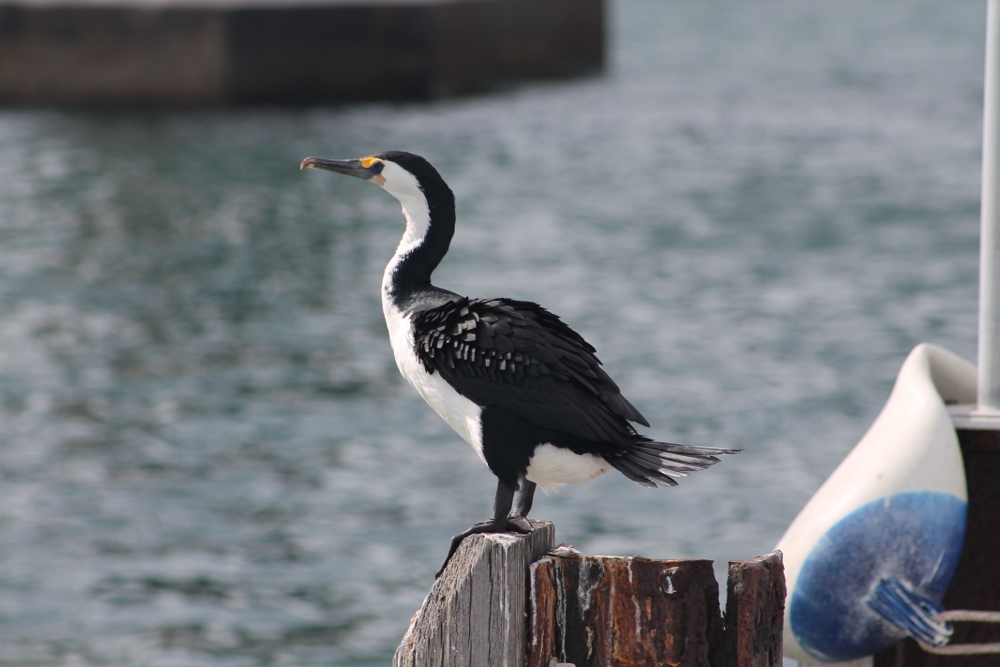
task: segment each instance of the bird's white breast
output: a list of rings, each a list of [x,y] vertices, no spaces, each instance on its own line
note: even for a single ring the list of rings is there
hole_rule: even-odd
[[[471,446],[485,463],[482,446],[481,407],[459,394],[437,373],[431,374],[426,371],[416,353],[410,315],[396,308],[388,297],[383,297],[383,308],[396,363],[402,375],[434,410]]]

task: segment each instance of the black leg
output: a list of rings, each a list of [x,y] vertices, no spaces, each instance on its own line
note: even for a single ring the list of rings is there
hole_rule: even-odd
[[[441,568],[435,576],[439,577],[446,567],[463,540],[470,535],[484,533],[516,532],[520,533],[531,532],[530,527],[526,530],[516,523],[511,523],[508,518],[513,502],[515,490],[498,480],[492,518],[474,525],[465,531],[453,537],[448,554]]]
[[[532,506],[534,493],[536,489],[536,484],[523,478],[520,483],[513,512],[508,518],[508,523],[513,524],[525,532],[531,532],[532,528],[527,516]]]
[[[534,494],[536,489],[536,484],[523,479],[519,486],[519,492],[516,499],[514,514],[526,518],[532,507]]]

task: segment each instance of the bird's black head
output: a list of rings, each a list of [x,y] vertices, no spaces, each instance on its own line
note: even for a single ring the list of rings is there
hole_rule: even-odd
[[[385,151],[370,156],[384,163],[389,162],[397,165],[414,176],[424,189],[436,183],[444,184],[443,179],[435,168],[422,156],[403,151]]]
[[[320,158],[306,158],[301,164],[301,168],[321,169],[358,177],[378,184],[406,205],[408,201],[415,197],[426,200],[430,208],[445,207],[454,207],[454,198],[452,192],[438,172],[426,159],[418,155],[402,151],[384,151],[360,159],[344,160],[332,160]]]
[[[318,158],[306,158],[301,164],[301,168],[315,168],[355,176],[378,184],[401,202],[407,222],[407,229],[400,247],[406,245],[406,258],[397,265],[393,274],[393,299],[401,285],[429,285],[431,273],[447,252],[455,227],[455,201],[453,193],[434,167],[423,157],[403,151],[387,151],[352,160],[330,160]]]

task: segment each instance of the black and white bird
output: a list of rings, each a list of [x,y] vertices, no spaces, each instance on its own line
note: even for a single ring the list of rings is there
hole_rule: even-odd
[[[558,317],[536,303],[505,298],[479,299],[466,297],[432,285],[431,275],[448,251],[456,221],[454,193],[426,159],[407,152],[389,151],[358,159],[336,160],[307,157],[300,167],[326,170],[375,182],[400,201],[407,226],[396,252],[386,267],[382,283],[382,304],[395,360],[402,375],[428,403],[477,453],[498,479],[492,517],[454,536],[445,565],[468,534],[499,532],[531,532],[527,518],[537,485],[547,492],[568,484],[585,482],[613,469],[644,486],[677,485],[675,479],[719,462],[715,455],[739,450],[686,446],[654,441],[638,434],[632,424],[650,425],[602,368],[593,347]]]

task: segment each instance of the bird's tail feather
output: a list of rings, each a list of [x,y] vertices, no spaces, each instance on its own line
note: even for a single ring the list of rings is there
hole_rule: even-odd
[[[677,485],[676,477],[683,477],[693,472],[704,469],[718,462],[716,455],[736,453],[741,450],[731,449],[680,445],[653,441],[645,438],[639,438],[628,447],[612,455],[605,455],[605,460],[630,479],[646,487],[669,486]]]

